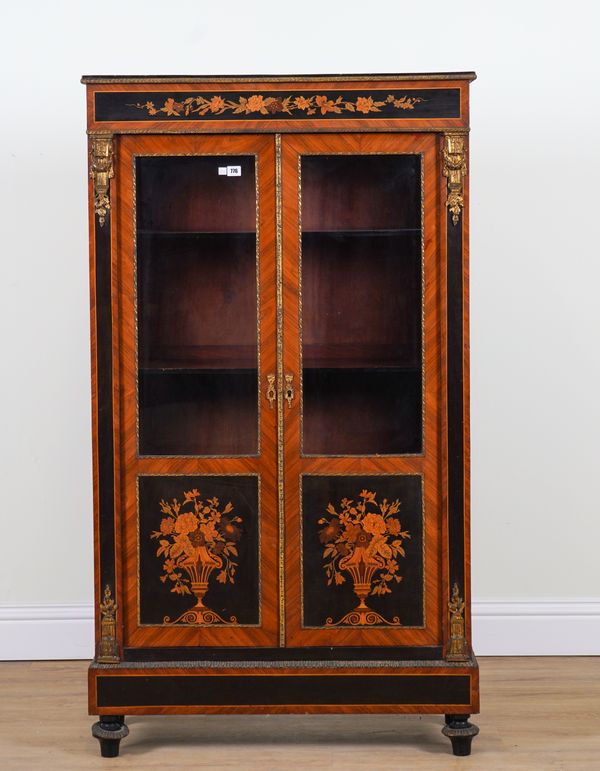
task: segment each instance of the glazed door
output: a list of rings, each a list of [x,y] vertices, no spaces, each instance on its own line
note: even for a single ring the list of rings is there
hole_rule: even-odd
[[[263,136],[127,136],[118,146],[118,210],[120,306],[121,482],[124,514],[123,563],[125,647],[277,645],[277,589],[276,406],[275,201],[273,137]]]
[[[440,595],[441,427],[440,264],[438,246],[439,169],[434,135],[374,135],[286,135],[282,144],[283,280],[283,329],[285,524],[285,639],[287,645],[437,645],[441,643]]]

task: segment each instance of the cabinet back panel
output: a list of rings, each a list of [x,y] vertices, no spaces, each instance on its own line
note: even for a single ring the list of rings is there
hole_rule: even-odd
[[[210,232],[255,231],[256,221],[255,159],[251,156],[231,156],[207,155],[188,157],[166,156],[137,158],[138,216],[138,227],[143,230],[174,231],[206,231]],[[219,173],[219,167],[240,166],[241,175],[234,177]]]

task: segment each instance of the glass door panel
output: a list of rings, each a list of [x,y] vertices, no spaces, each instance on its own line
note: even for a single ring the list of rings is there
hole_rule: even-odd
[[[436,137],[421,135],[359,135],[286,136],[282,144],[283,232],[284,376],[296,388],[284,408],[286,642],[290,645],[437,646],[441,640],[440,594],[430,588],[439,586],[440,478],[440,270],[437,215],[439,180],[439,151]]]
[[[422,452],[422,230],[421,155],[344,155],[301,156],[300,162],[302,414],[302,448],[304,455],[384,455],[417,454]]]
[[[255,156],[207,156],[141,156],[136,159],[136,255],[137,283],[139,450],[141,455],[234,456],[258,454],[258,435],[257,201]]]
[[[269,646],[278,644],[276,405],[271,406],[267,385],[276,372],[275,152],[272,136],[190,136],[134,135],[120,138],[115,179],[119,192],[115,213],[118,219],[119,359],[121,506],[123,513],[123,612],[125,645],[130,649]]]

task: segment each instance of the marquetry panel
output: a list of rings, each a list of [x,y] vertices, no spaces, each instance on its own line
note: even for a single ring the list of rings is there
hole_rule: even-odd
[[[329,628],[357,625],[396,629],[425,628],[423,513],[422,475],[337,476],[303,475],[301,480],[302,606],[302,628]]]
[[[166,82],[121,82],[117,80],[88,79],[88,119],[90,128],[97,131],[157,133],[164,131],[179,133],[219,132],[394,131],[441,130],[448,127],[460,128],[468,125],[468,83],[473,74],[465,73],[429,82],[403,77],[385,76],[350,79],[309,77],[285,80],[264,78],[232,79],[185,79]]]
[[[138,594],[138,621],[141,626],[197,625],[260,626],[261,609],[259,475],[218,476],[191,476],[139,475],[138,480],[138,549],[139,571]]]

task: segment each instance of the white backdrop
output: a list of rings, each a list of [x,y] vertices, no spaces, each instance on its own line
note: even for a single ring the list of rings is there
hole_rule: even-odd
[[[471,146],[473,578],[477,639],[484,653],[600,652],[600,459],[600,329],[598,219],[600,165],[597,32],[600,15],[594,2],[426,2],[247,2],[209,3],[196,0],[106,0],[100,5],[62,0],[32,2],[2,3],[0,190],[1,478],[0,655],[89,655],[90,604],[92,597],[91,481],[85,111],[80,74],[360,73],[476,70],[479,78],[472,86],[472,135]]]

